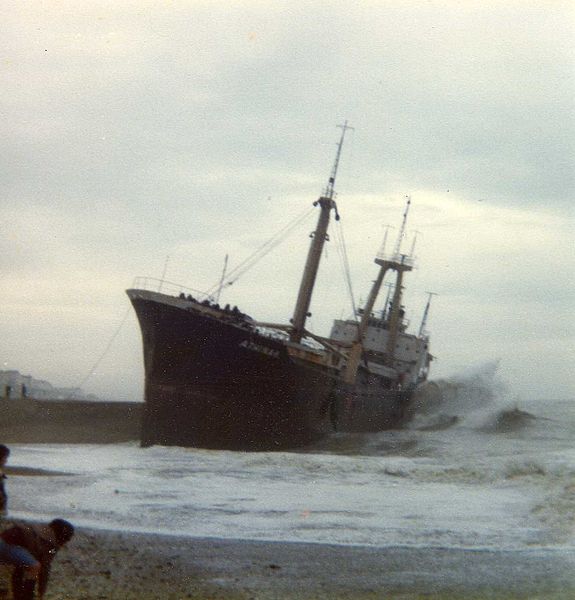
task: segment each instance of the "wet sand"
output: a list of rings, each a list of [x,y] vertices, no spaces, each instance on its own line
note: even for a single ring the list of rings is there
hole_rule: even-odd
[[[46,600],[152,600],[209,600],[256,600],[425,599],[429,600],[516,599],[566,600],[575,598],[575,551],[536,549],[525,551],[488,551],[430,548],[379,548],[314,544],[265,542],[213,539],[195,539],[158,535],[79,529],[76,538],[56,556]]]

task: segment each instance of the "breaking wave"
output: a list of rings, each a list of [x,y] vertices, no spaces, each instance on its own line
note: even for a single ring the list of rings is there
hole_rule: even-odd
[[[457,414],[470,413],[486,407],[492,406],[507,395],[507,388],[497,375],[499,361],[493,361],[462,374],[446,378],[434,380],[425,383],[416,391],[415,404],[416,415],[444,413]]]
[[[489,433],[502,433],[515,432],[531,426],[538,417],[518,407],[518,400],[511,398],[507,387],[498,375],[499,361],[492,361],[460,375],[428,382],[417,390],[415,398],[415,414],[409,428],[421,431],[436,431],[460,425]]]
[[[444,442],[452,445],[453,449],[462,443],[468,445],[470,432],[480,435],[489,434],[516,434],[529,433],[535,425],[545,419],[533,414],[520,405],[520,401],[511,395],[507,386],[498,375],[499,361],[494,360],[457,375],[427,382],[418,389],[414,397],[414,412],[412,420],[402,429],[372,433],[339,433],[297,452],[346,455],[351,456],[398,456],[414,458],[437,455],[437,446]],[[458,439],[444,437],[451,431],[457,435]],[[436,437],[444,433],[443,438]]]
[[[506,433],[524,430],[532,425],[537,421],[537,417],[528,412],[515,408],[499,411],[489,419],[481,429],[488,433]]]

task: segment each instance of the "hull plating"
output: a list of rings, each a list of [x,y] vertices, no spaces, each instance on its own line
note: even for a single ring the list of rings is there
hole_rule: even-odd
[[[142,445],[174,445],[241,450],[264,450],[298,447],[317,440],[334,431],[375,431],[396,426],[406,417],[406,407],[409,394],[385,389],[380,380],[361,371],[357,384],[352,388],[342,384],[335,369],[320,364],[296,359],[290,356],[286,342],[261,335],[240,319],[216,313],[193,303],[139,290],[129,290],[129,295],[138,317],[142,331],[146,379],[145,400],[141,440]]]

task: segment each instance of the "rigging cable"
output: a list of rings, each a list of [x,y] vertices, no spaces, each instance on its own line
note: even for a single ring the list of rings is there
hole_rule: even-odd
[[[109,351],[114,341],[119,334],[125,323],[127,318],[133,308],[129,305],[119,325],[111,337],[106,346],[104,350],[99,357],[84,379],[75,387],[82,388],[94,373]],[[73,390],[67,398],[67,400],[71,398],[73,394]]]
[[[229,278],[222,286],[229,286],[233,284],[267,254],[285,240],[291,234],[293,230],[309,217],[315,210],[313,205],[276,233],[253,253],[241,262],[228,273]],[[213,286],[208,290],[207,295],[209,296],[223,284],[219,283]]]
[[[354,298],[349,261],[345,241],[341,219],[337,221],[335,230],[336,232],[337,245],[345,281],[352,307],[353,317],[357,322],[357,310]]]

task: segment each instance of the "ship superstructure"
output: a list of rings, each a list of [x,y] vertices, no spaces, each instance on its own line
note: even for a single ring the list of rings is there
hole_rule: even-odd
[[[390,386],[398,389],[414,387],[426,379],[432,357],[428,352],[429,340],[423,322],[418,335],[407,333],[408,324],[402,300],[404,274],[412,270],[414,266],[414,260],[410,254],[401,253],[401,242],[404,236],[406,221],[412,199],[408,198],[401,229],[393,253],[385,254],[385,240],[380,252],[374,261],[379,267],[379,271],[371,289],[366,305],[358,311],[359,320],[335,320],[329,337],[335,344],[350,348],[344,369],[344,379],[353,385],[361,360],[367,369],[385,378]],[[395,282],[387,285],[394,290],[392,298],[387,300],[383,309],[376,314],[374,307],[387,273],[395,274]],[[429,311],[429,300],[425,312],[424,321]]]

